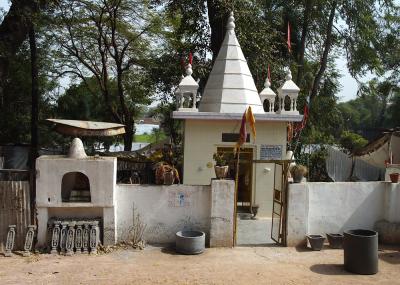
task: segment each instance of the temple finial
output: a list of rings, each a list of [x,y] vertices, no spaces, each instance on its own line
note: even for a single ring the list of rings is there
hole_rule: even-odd
[[[268,78],[265,80],[265,82],[264,87],[267,88],[268,88],[272,85],[271,84]]]
[[[192,65],[189,63],[186,68],[186,75],[188,76],[192,75],[193,71],[192,69]]]
[[[234,17],[233,12],[231,12],[229,17],[228,20],[227,26],[227,30],[234,30],[235,28],[235,24],[234,20],[235,21]]]
[[[285,78],[288,82],[288,80],[292,80],[292,76],[291,71],[289,68],[288,71],[286,75],[286,78]]]

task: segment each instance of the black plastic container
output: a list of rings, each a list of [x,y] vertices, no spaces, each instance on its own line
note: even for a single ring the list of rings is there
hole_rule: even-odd
[[[378,271],[378,233],[374,231],[370,230],[357,229],[355,230],[351,230],[344,232],[344,240],[343,244],[344,254],[344,267],[347,271],[358,274],[363,274],[367,275],[376,274]]]
[[[325,239],[326,238],[321,235],[307,235],[307,238],[310,244],[312,250],[316,251],[320,251],[322,249]]]
[[[326,233],[329,244],[330,247],[336,249],[341,249],[343,246],[343,236],[342,234],[334,233]]]

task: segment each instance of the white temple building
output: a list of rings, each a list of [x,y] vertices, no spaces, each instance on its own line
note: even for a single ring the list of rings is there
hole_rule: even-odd
[[[273,191],[275,175],[275,164],[266,161],[285,159],[286,155],[287,131],[287,122],[301,122],[302,117],[297,110],[296,102],[299,89],[293,81],[289,70],[283,85],[278,90],[278,99],[271,88],[268,79],[264,88],[259,94],[235,33],[235,26],[233,14],[231,14],[228,21],[226,34],[218,55],[213,66],[197,109],[195,102],[198,87],[197,83],[192,77],[192,65],[188,66],[187,76],[183,78],[182,82],[193,82],[190,86],[181,83],[176,93],[179,100],[189,98],[192,106],[181,108],[173,113],[173,118],[184,120],[184,152],[183,183],[191,185],[208,185],[215,176],[214,169],[213,153],[220,151],[233,154],[233,149],[238,139],[242,115],[250,105],[255,116],[257,133],[255,140],[249,133],[241,151],[239,173],[238,206],[259,205],[258,216],[265,217],[270,217],[272,213]],[[290,109],[285,111],[285,96],[290,98]],[[235,167],[231,160],[230,166],[231,178]],[[279,102],[278,110],[274,112],[274,105],[275,101]],[[263,107],[264,100],[268,100],[266,111]],[[181,107],[184,102],[180,101]]]

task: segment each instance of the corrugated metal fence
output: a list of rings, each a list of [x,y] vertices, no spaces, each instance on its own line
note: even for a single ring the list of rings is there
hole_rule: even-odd
[[[27,227],[30,223],[30,188],[29,181],[0,181],[0,252],[4,251],[8,228],[9,225],[16,225],[16,236],[14,249],[19,250],[23,249],[26,231]]]

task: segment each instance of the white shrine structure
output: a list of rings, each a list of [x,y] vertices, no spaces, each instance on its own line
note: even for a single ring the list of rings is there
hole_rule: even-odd
[[[259,94],[235,33],[235,26],[233,12],[229,18],[225,37],[207,82],[197,110],[196,99],[198,84],[192,77],[192,66],[188,64],[186,73],[175,93],[178,100],[178,110],[173,113],[173,119],[184,120],[184,152],[183,183],[190,185],[209,185],[212,178],[215,179],[213,153],[220,151],[233,154],[233,149],[238,139],[242,115],[250,105],[255,116],[257,133],[255,139],[248,134],[246,141],[241,150],[239,173],[238,205],[249,206],[251,201],[253,205],[258,205],[258,216],[270,217],[272,212],[274,180],[275,176],[274,169],[275,164],[262,161],[286,159],[287,128],[287,122],[298,122],[303,119],[296,108],[297,97],[300,90],[292,80],[290,70],[287,74],[285,83],[278,89],[278,96],[270,87],[270,82],[266,80],[264,89]],[[290,109],[285,111],[285,96],[290,98]],[[278,111],[274,111],[275,100],[279,102]],[[263,107],[263,102],[268,99],[266,111]],[[182,101],[187,101],[185,107]]]

